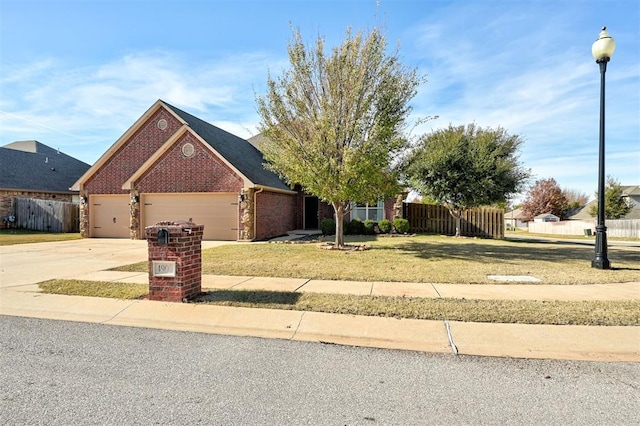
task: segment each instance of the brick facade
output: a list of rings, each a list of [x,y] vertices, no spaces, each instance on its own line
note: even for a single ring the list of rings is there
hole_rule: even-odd
[[[296,228],[296,216],[298,216],[296,206],[296,195],[267,191],[256,193],[256,235],[253,237],[258,240],[262,240],[283,235]]]
[[[175,117],[161,107],[157,112],[150,117],[109,159],[106,163],[85,182],[84,188],[87,193],[96,194],[120,194],[129,192],[122,189],[122,185],[177,131],[182,125]],[[159,129],[157,124],[160,119],[166,120],[168,126],[163,130]]]
[[[209,149],[190,133],[185,133],[166,153],[159,158],[142,177],[133,184],[140,193],[171,193],[194,192],[239,192],[243,186],[243,180]],[[187,157],[182,152],[182,147],[189,142],[195,149],[194,153]]]
[[[149,274],[149,300],[176,302],[181,302],[192,299],[201,293],[202,271],[201,243],[204,230],[203,226],[188,222],[166,222],[145,228],[145,234],[148,242]],[[176,273],[175,277],[154,276],[153,261],[165,261],[176,262]],[[169,232],[169,241],[166,245],[157,241],[158,232],[162,227]]]

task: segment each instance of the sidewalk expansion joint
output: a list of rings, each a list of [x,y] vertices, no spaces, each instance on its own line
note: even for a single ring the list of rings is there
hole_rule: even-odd
[[[302,314],[299,319],[294,331],[289,340],[294,340],[301,325],[303,319],[306,313],[306,311],[302,311]]]
[[[451,347],[454,354],[454,355],[458,355],[459,352],[453,338],[449,322],[449,320],[445,318],[444,322],[449,342]],[[431,285],[434,290],[437,294],[438,298],[442,298],[441,294],[440,293],[433,282]]]
[[[307,279],[307,280],[295,289],[294,292],[297,292],[303,287],[311,281],[311,279]]]
[[[245,283],[254,279],[256,277],[250,277],[242,281],[237,283],[229,288],[230,290]]]
[[[431,285],[434,290],[440,299],[441,298],[442,298],[441,294],[439,292],[434,283],[431,283]]]
[[[451,348],[452,348],[454,354],[458,356],[458,349],[454,342],[450,327],[449,321],[445,320],[444,322]]]
[[[125,311],[140,301],[136,300],[134,301],[133,301],[128,305],[115,314],[110,318],[106,320],[100,322],[100,324],[107,324],[119,316]]]

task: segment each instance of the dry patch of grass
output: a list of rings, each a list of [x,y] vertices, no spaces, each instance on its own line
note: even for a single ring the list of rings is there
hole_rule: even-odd
[[[0,245],[11,245],[33,243],[64,241],[81,239],[82,238],[79,233],[52,233],[35,231],[18,229],[5,229],[0,231]]]
[[[429,320],[448,320],[470,322],[579,325],[634,326],[640,325],[640,301],[541,301],[519,300],[472,300],[447,298],[441,299],[347,295],[284,292],[215,290],[207,292],[198,298],[197,302],[228,306],[281,309],[357,315]]]
[[[484,300],[413,298],[285,292],[255,291],[211,290],[205,292],[193,302],[229,306],[294,310],[357,315],[430,320],[451,320],[469,322],[582,325],[628,326],[640,326],[640,301],[570,301]],[[72,280],[52,280],[39,284],[42,291],[48,293],[124,299],[140,299],[147,296],[149,288],[145,285]]]
[[[116,283],[100,281],[66,280],[64,279],[55,279],[39,283],[39,287],[43,292],[53,294],[72,295],[92,297],[98,297],[122,299],[142,299],[148,296],[148,285],[144,284]]]
[[[333,280],[486,284],[495,282],[488,279],[487,275],[512,275],[535,276],[541,280],[540,284],[593,284],[640,281],[640,248],[610,247],[608,253],[614,269],[602,270],[591,268],[591,261],[594,255],[594,246],[565,242],[547,242],[516,240],[491,240],[420,235],[415,237],[377,238],[349,238],[349,242],[366,243],[369,249],[364,251],[338,251],[318,249],[317,244],[231,244],[203,251],[203,274],[301,278]],[[148,266],[146,261],[117,270],[146,271]]]

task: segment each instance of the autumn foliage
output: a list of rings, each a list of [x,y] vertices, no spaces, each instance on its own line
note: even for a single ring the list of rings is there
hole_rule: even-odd
[[[565,193],[553,178],[537,180],[530,188],[528,193],[524,201],[521,206],[522,212],[522,216],[527,220],[533,220],[537,215],[550,213],[558,216],[561,220],[565,219],[569,208],[569,204]]]

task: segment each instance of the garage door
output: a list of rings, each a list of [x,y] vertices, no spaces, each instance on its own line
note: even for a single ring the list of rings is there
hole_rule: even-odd
[[[89,195],[90,211],[90,236],[97,238],[130,238],[130,200],[128,194],[121,194],[117,195]]]
[[[191,220],[195,223],[204,225],[204,240],[228,240],[235,241],[238,237],[238,225],[239,221],[238,210],[238,198],[237,193],[210,193],[170,194],[165,193],[161,194],[141,194],[141,214],[143,226],[150,226],[163,221]]]

